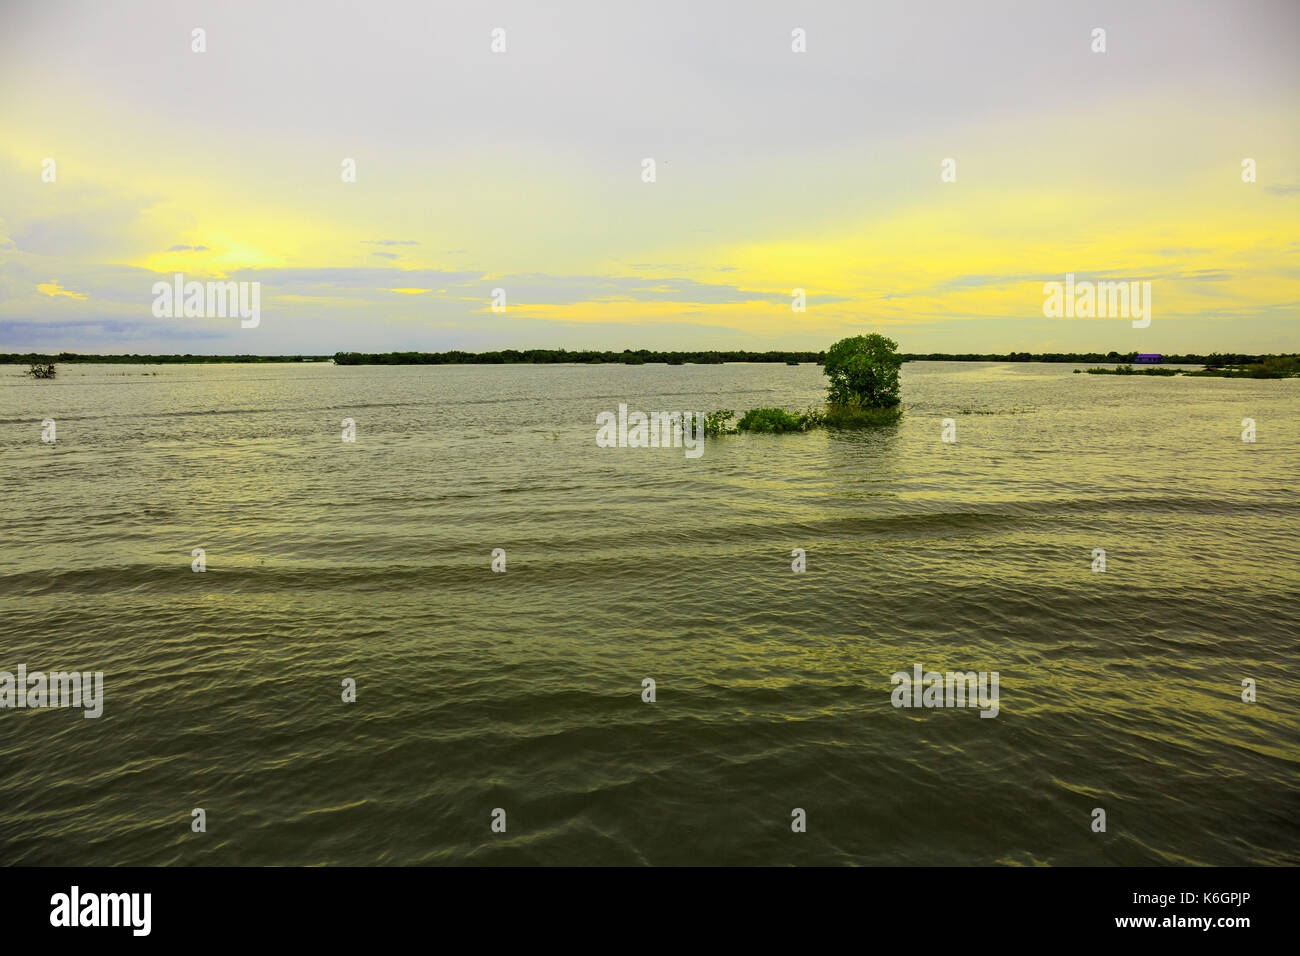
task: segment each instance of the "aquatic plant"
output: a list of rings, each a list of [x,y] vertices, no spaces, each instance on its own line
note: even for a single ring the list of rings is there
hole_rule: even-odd
[[[733,421],[734,417],[734,410],[719,410],[705,415],[704,433],[705,437],[716,437],[720,435],[736,433],[737,429]]]
[[[875,427],[894,424],[900,420],[903,410],[901,404],[885,408],[828,405],[822,415],[821,423],[830,428],[845,429]]]
[[[739,432],[774,433],[805,431],[821,423],[821,414],[813,410],[804,414],[791,413],[779,408],[761,408],[748,410],[738,422],[737,428]]]
[[[733,410],[721,410],[705,415],[704,433],[707,438],[740,433],[773,434],[803,432],[822,427],[841,429],[872,427],[895,424],[902,416],[902,405],[889,408],[866,408],[858,406],[828,406],[823,408],[811,407],[802,412],[791,412],[784,409],[767,407],[748,410],[737,421]]]

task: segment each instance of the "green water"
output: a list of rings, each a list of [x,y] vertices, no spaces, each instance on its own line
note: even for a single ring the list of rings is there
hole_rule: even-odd
[[[598,449],[595,416],[625,403],[643,412],[810,405],[825,389],[817,366],[597,367],[61,366],[56,381],[36,383],[0,366],[0,669],[103,671],[104,716],[67,709],[0,709],[0,859],[21,864],[1223,864],[1300,862],[1300,682],[1295,671],[1300,633],[1300,382],[1075,376],[1067,365],[914,363],[902,371],[906,415],[897,427],[850,433],[725,437],[692,461],[679,449]],[[893,708],[890,674],[924,669],[999,672],[999,711]],[[791,832],[792,809],[807,811],[807,833]],[[191,832],[192,809],[206,810],[207,833]],[[207,572],[191,571],[192,549],[206,549]],[[43,419],[56,420],[57,443],[41,442]],[[1257,681],[1257,702],[1241,701],[1242,679]],[[792,573],[792,549],[806,550],[807,572]],[[341,441],[341,419],[356,420],[356,442]],[[1257,442],[1240,440],[1245,417],[1256,420]],[[491,831],[493,809],[506,810],[506,833]],[[1096,807],[1107,811],[1107,832],[1090,829]],[[955,421],[957,442],[941,441],[942,419]],[[490,570],[495,548],[506,551],[506,573]],[[344,679],[356,680],[356,702],[341,700]],[[656,701],[642,702],[645,677],[656,681]],[[1092,571],[1096,548],[1107,551],[1107,571]]]

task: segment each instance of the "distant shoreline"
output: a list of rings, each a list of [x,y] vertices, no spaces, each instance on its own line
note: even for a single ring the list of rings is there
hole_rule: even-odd
[[[455,350],[443,352],[336,353],[329,355],[246,355],[27,353],[0,353],[0,365],[15,365],[39,362],[66,364],[170,364],[311,363],[332,362],[337,365],[402,365],[597,364],[666,364],[670,365],[748,363],[798,364],[824,362],[825,351],[672,351],[634,350],[615,351],[523,350],[508,350],[474,353]],[[1022,362],[1080,364],[1087,363],[1131,364],[1138,353],[1111,353],[1018,353],[994,354],[902,353],[902,361]],[[1162,365],[1238,366],[1294,356],[1298,353],[1213,353],[1209,354],[1171,354],[1162,356]]]

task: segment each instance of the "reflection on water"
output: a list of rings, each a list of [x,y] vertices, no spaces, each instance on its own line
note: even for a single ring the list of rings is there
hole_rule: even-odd
[[[899,426],[868,432],[726,437],[692,461],[677,450],[596,448],[596,414],[624,402],[641,409],[807,407],[825,386],[816,366],[598,367],[62,366],[54,382],[28,382],[16,367],[0,367],[0,483],[7,518],[0,556],[0,668],[103,670],[104,717],[54,710],[0,710],[0,848],[16,863],[1058,863],[1300,863],[1298,680],[1300,382],[1073,376],[1068,366],[922,363],[904,366],[905,417]],[[891,673],[924,669],[1000,672],[1000,713],[891,707]],[[208,833],[190,833],[192,808],[207,809]],[[45,417],[58,420],[57,445],[39,442]],[[1239,441],[1243,416],[1259,423],[1256,444]],[[493,808],[507,809],[507,833],[489,831]],[[207,550],[207,573],[190,572],[192,548]],[[1092,808],[1107,809],[1108,832],[1091,832]],[[807,809],[807,833],[790,832],[794,807]],[[1258,702],[1240,701],[1242,679],[1258,681]],[[505,575],[489,570],[494,547],[509,555]],[[955,419],[958,441],[940,442],[941,419]],[[341,442],[341,419],[356,420],[357,442]],[[344,678],[357,681],[357,703],[339,700]],[[791,573],[792,549],[806,550],[807,572]],[[657,701],[642,703],[643,678],[656,680]],[[1107,551],[1107,572],[1091,572],[1095,548]]]

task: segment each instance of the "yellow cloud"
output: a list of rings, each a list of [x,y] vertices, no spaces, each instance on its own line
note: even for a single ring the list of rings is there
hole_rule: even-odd
[[[87,294],[63,289],[55,279],[49,283],[37,285],[37,290],[51,297],[60,296],[60,295],[82,300],[87,299]]]
[[[115,262],[166,273],[199,271],[212,276],[265,268],[371,268],[373,249],[358,237],[409,236],[403,260],[414,269],[447,270],[451,246],[471,248],[464,269],[490,267],[492,275],[672,277],[752,291],[752,301],[691,302],[688,286],[671,302],[600,298],[561,304],[511,302],[510,313],[560,322],[627,325],[694,324],[764,335],[822,336],[827,329],[913,326],[928,347],[954,346],[937,327],[974,326],[960,344],[997,341],[1016,345],[1027,323],[1044,323],[1042,283],[1075,274],[1152,280],[1155,320],[1278,315],[1300,296],[1293,260],[1300,239],[1294,194],[1286,193],[1300,137],[1268,103],[1251,112],[1158,98],[1070,116],[1071,127],[1106,135],[1055,137],[1039,118],[1022,116],[889,142],[868,158],[857,148],[756,158],[678,187],[602,192],[564,162],[495,166],[476,155],[443,170],[432,194],[419,153],[385,171],[383,188],[343,184],[336,175],[302,175],[320,159],[295,142],[279,143],[237,181],[206,153],[151,173],[136,225],[147,240],[124,241]],[[92,114],[62,147],[71,156],[94,156],[93,175],[107,194],[136,196],[147,135],[106,137],[118,151],[105,156]],[[278,301],[321,304],[363,315],[378,291],[370,287],[278,296]],[[1,146],[33,170],[49,149],[42,118],[34,117],[26,139]],[[1259,184],[1242,182],[1238,155],[1205,144],[1248,142],[1262,172]],[[942,183],[938,160],[952,153],[958,158],[959,180]],[[784,183],[799,184],[797,202],[766,201]],[[446,294],[444,288],[400,287],[387,290],[398,295]],[[52,283],[37,287],[48,296],[87,297]],[[42,213],[62,195],[47,189],[31,208]],[[166,248],[178,239],[208,246],[202,254]],[[806,291],[807,312],[790,309],[794,289]],[[411,196],[435,196],[436,216]],[[472,312],[491,310],[480,297],[466,299]],[[1074,340],[1063,319],[1060,347]]]

